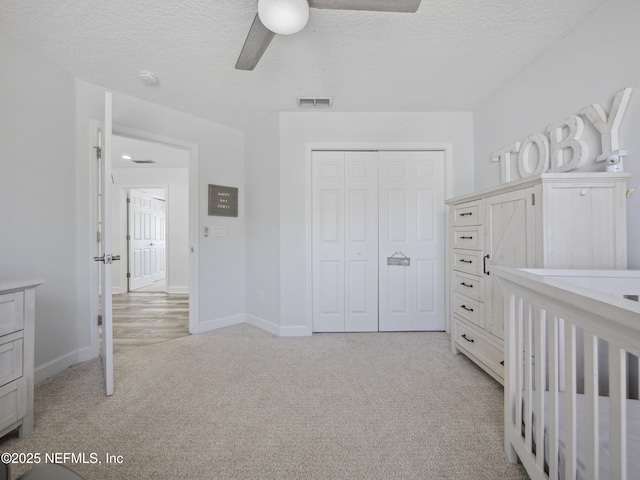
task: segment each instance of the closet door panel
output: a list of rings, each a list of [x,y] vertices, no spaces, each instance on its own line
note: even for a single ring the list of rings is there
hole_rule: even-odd
[[[444,152],[399,152],[379,152],[380,192],[380,233],[379,237],[380,299],[380,331],[445,330],[444,303],[444,260],[445,256],[444,233]],[[398,265],[398,258],[409,257],[408,264]]]
[[[378,156],[377,152],[344,152],[345,176],[345,260],[346,264],[345,275],[345,331],[378,331]]]
[[[313,332],[337,332],[345,330],[345,258],[344,245],[345,241],[344,224],[345,211],[344,198],[344,152],[313,152],[312,162],[313,178],[312,211],[313,219],[312,229],[313,245],[312,265],[313,275]]]

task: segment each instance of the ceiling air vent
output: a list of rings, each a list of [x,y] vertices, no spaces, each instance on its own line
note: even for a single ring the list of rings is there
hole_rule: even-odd
[[[133,159],[132,162],[139,164],[149,164],[156,163],[156,162],[150,159]]]
[[[305,108],[309,107],[312,108],[332,107],[332,97],[297,97],[297,101],[298,107]]]

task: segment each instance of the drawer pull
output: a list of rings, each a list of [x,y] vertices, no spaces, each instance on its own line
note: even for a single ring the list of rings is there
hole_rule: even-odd
[[[499,363],[503,366],[504,366],[504,360]]]
[[[474,311],[473,308],[469,308],[465,306],[467,305],[461,305],[461,309],[462,308],[470,312],[473,312]]]
[[[470,288],[473,288],[473,285],[472,284],[468,284],[464,282],[461,282],[460,285]]]
[[[471,216],[474,214],[471,212],[467,212],[463,213],[460,213],[459,216]]]
[[[474,343],[474,340],[467,337],[466,334],[462,334],[462,336],[461,337],[467,341],[471,343]]]
[[[460,239],[469,239],[469,240],[473,239],[473,236],[461,236]]]
[[[460,259],[460,262],[467,263],[469,264],[474,263],[470,260]]]

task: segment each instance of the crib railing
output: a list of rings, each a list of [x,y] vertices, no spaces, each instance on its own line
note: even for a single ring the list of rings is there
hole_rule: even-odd
[[[532,479],[582,478],[595,479],[606,477],[607,470],[609,479],[625,479],[639,472],[627,472],[627,398],[638,398],[638,358],[640,354],[640,304],[636,301],[640,288],[640,271],[528,270],[494,266],[490,274],[497,276],[505,293],[505,374],[504,381],[505,403],[505,451],[509,460],[515,464],[519,458]],[[607,462],[600,452],[600,413],[607,404],[609,420],[609,453]],[[584,411],[584,417],[577,415],[578,403]],[[559,473],[559,465],[562,461],[564,465]]]

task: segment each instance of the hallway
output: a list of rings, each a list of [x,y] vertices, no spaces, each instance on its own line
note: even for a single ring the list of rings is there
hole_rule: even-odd
[[[136,347],[154,344],[189,335],[189,298],[188,294],[144,293],[137,292],[113,295],[113,337],[114,353]]]

